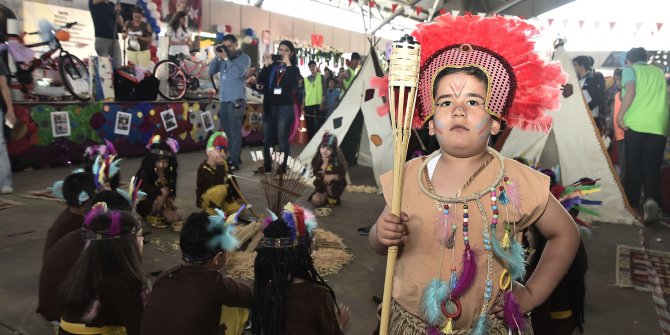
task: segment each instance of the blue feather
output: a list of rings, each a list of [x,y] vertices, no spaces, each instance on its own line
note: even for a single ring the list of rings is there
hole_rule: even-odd
[[[421,311],[427,323],[434,326],[440,326],[446,321],[441,309],[441,304],[447,297],[449,289],[447,283],[438,278],[435,278],[425,287],[421,307]]]
[[[297,237],[297,229],[294,217],[292,213],[284,211],[283,213],[282,211],[282,217],[285,221],[287,225],[287,226],[290,230],[291,238],[291,240],[295,241]]]
[[[112,162],[110,167],[109,170],[109,176],[107,177],[111,178],[119,173],[119,165],[122,160],[123,159],[116,159],[116,160]]]
[[[525,275],[526,267],[526,263],[524,258],[523,247],[513,238],[511,238],[510,251],[505,251],[498,240],[494,229],[491,229],[491,233],[492,237],[491,240],[495,254],[499,258],[514,280],[522,279]]]
[[[61,180],[54,182],[53,186],[46,188],[49,190],[50,190],[53,195],[57,197],[62,199],[64,198],[63,191],[63,181]]]
[[[81,191],[78,197],[79,203],[82,204],[89,200],[90,197],[89,196],[85,191]]]
[[[475,321],[475,326],[474,324],[472,335],[482,335],[486,334],[486,331],[488,327],[488,319],[486,315],[482,315],[484,316],[479,316]]]
[[[269,209],[266,209],[272,219],[272,221],[276,221],[278,218],[276,214]]]
[[[120,189],[116,189],[116,192],[121,195],[126,199],[126,201],[132,205],[132,201],[131,197],[128,193],[128,192],[124,190],[119,188]]]
[[[602,205],[603,202],[601,201],[593,200],[581,199],[581,204],[584,205]]]

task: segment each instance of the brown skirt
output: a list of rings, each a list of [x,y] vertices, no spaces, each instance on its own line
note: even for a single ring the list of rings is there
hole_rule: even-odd
[[[408,312],[394,300],[392,301],[389,332],[393,335],[425,335],[429,326],[426,322]],[[508,335],[508,330],[503,320],[496,318],[491,318],[489,321],[489,326],[486,333],[488,335]],[[467,329],[455,329],[452,334],[457,335],[471,335],[473,331],[472,327]],[[533,335],[532,329],[529,328],[519,334],[529,335]],[[530,317],[527,317],[527,324],[530,325]]]

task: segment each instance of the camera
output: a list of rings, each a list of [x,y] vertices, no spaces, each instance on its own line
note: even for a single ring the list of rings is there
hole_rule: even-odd
[[[271,58],[272,62],[281,62],[283,60],[283,56],[282,55],[278,55],[274,54],[270,56],[272,57]]]
[[[222,44],[217,46],[216,46],[215,50],[222,53],[225,52],[226,54],[226,55],[230,56],[230,50],[225,46],[227,45]]]

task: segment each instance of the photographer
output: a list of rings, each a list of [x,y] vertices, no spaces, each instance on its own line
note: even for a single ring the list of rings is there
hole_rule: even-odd
[[[246,94],[245,83],[247,71],[250,66],[251,61],[249,56],[238,50],[238,42],[236,37],[232,34],[224,35],[222,45],[216,47],[216,53],[218,57],[209,65],[209,74],[213,76],[219,73],[220,77],[220,83],[219,88],[221,105],[219,115],[222,130],[227,134],[230,148],[229,170],[238,170],[241,162],[240,157],[242,142],[241,128],[242,128],[244,114],[246,109]]]
[[[303,79],[297,66],[297,59],[294,46],[290,41],[284,40],[279,43],[278,55],[265,55],[263,60],[264,66],[259,76],[259,83],[264,94],[263,138],[264,144],[264,168],[258,173],[271,173],[272,161],[270,154],[270,148],[274,146],[275,137],[278,141],[279,149],[284,155],[284,159],[277,173],[284,173],[290,149],[289,144],[290,131],[295,120],[294,100],[299,81]]]

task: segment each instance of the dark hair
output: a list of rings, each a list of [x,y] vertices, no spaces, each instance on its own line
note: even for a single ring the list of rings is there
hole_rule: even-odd
[[[298,64],[297,56],[295,50],[293,43],[287,40],[283,40],[278,44],[280,45],[284,45],[289,48],[289,49],[291,52],[290,59],[291,63],[293,66],[297,66]]]
[[[143,184],[154,185],[158,178],[158,176],[155,170],[155,166],[156,162],[162,159],[168,159],[168,167],[166,172],[166,176],[171,196],[176,196],[176,187],[178,163],[175,155],[165,156],[159,156],[158,154],[148,153],[144,158],[141,165],[136,174],[136,178],[141,178]],[[168,152],[172,152],[171,148],[164,140],[151,145],[150,149],[159,149]]]
[[[626,60],[630,61],[631,63],[635,63],[643,61],[645,62],[648,61],[648,55],[647,50],[641,47],[636,47],[638,48],[633,48],[629,50],[626,54]]]
[[[305,241],[293,247],[277,248],[261,247],[257,250],[257,254],[254,265],[255,278],[254,287],[254,298],[252,306],[252,331],[254,335],[279,335],[284,334],[285,326],[285,316],[286,290],[292,285],[294,278],[299,278],[307,282],[318,284],[326,288],[337,306],[335,295],[331,287],[329,287],[313,266],[311,241]],[[263,231],[264,238],[286,238],[291,236],[291,230],[283,218],[279,218],[268,225]]]
[[[223,37],[222,41],[228,41],[234,43],[238,43],[238,40],[236,36],[232,34],[227,34]]]
[[[354,51],[351,55],[350,60],[356,60],[360,61],[361,59],[361,57],[359,53],[355,52]]]
[[[179,25],[180,18],[187,17],[187,13],[186,13],[182,11],[176,11],[171,19],[169,25],[172,29],[172,30],[176,32],[180,26]],[[186,26],[182,26],[183,29],[186,30]]]
[[[312,171],[315,172],[320,170],[323,163],[323,160],[320,151],[322,147],[326,146],[334,150],[333,151],[328,164],[332,164],[333,168],[337,168],[341,165],[344,160],[340,155],[340,151],[338,149],[337,138],[333,135],[325,133],[320,144],[317,148],[316,152],[311,162]],[[329,139],[334,137],[334,145],[330,145],[326,136],[329,136]]]
[[[587,71],[592,69],[591,68],[592,62],[589,56],[581,55],[574,58],[573,58],[572,62],[577,64],[585,68]]]
[[[137,6],[136,5],[133,9],[133,14],[136,13],[144,15],[144,12],[141,7]]]
[[[332,77],[332,76],[328,78],[328,83],[332,82],[330,81],[335,82],[336,86],[337,84],[337,79],[336,81],[335,77]]]
[[[480,69],[476,67],[471,66],[460,68],[448,67],[440,71],[436,76],[433,85],[433,98],[435,98],[437,93],[438,85],[439,81],[444,77],[451,74],[458,73],[463,73],[475,77],[479,81],[483,83],[486,88],[488,85],[488,78],[484,72]]]
[[[188,263],[199,264],[203,264],[210,260],[219,252],[223,251],[219,246],[214,249],[209,247],[208,242],[214,237],[221,233],[220,229],[208,230],[209,222],[209,215],[205,212],[197,212],[190,214],[184,225],[180,234],[180,246],[182,253],[182,259]]]
[[[616,77],[621,78],[622,76],[622,68],[618,68],[614,70],[613,76]]]
[[[135,234],[130,233],[137,224],[135,219],[130,212],[123,211],[121,218],[121,231],[126,233],[113,238],[88,241],[86,246],[63,284],[60,294],[61,307],[78,309],[84,306],[90,306],[97,298],[104,298],[99,294],[111,285],[131,289],[143,286],[146,278],[142,269],[141,258]],[[93,217],[88,228],[92,231],[108,231],[112,222],[109,214]],[[106,301],[100,300],[101,306],[105,306]]]
[[[85,212],[88,213],[94,204],[101,202],[106,203],[108,210],[112,210],[131,211],[132,208],[128,200],[122,195],[116,191],[104,190],[94,195],[86,204],[85,208]]]
[[[95,195],[96,188],[93,179],[93,174],[89,172],[77,172],[79,173],[74,173],[65,178],[62,187],[63,196],[68,206],[78,208],[83,207],[86,202],[80,202],[79,197],[82,191],[88,194],[89,199]]]
[[[308,67],[311,67],[312,65],[316,66],[317,65],[315,61],[314,60],[310,60],[308,63]]]

